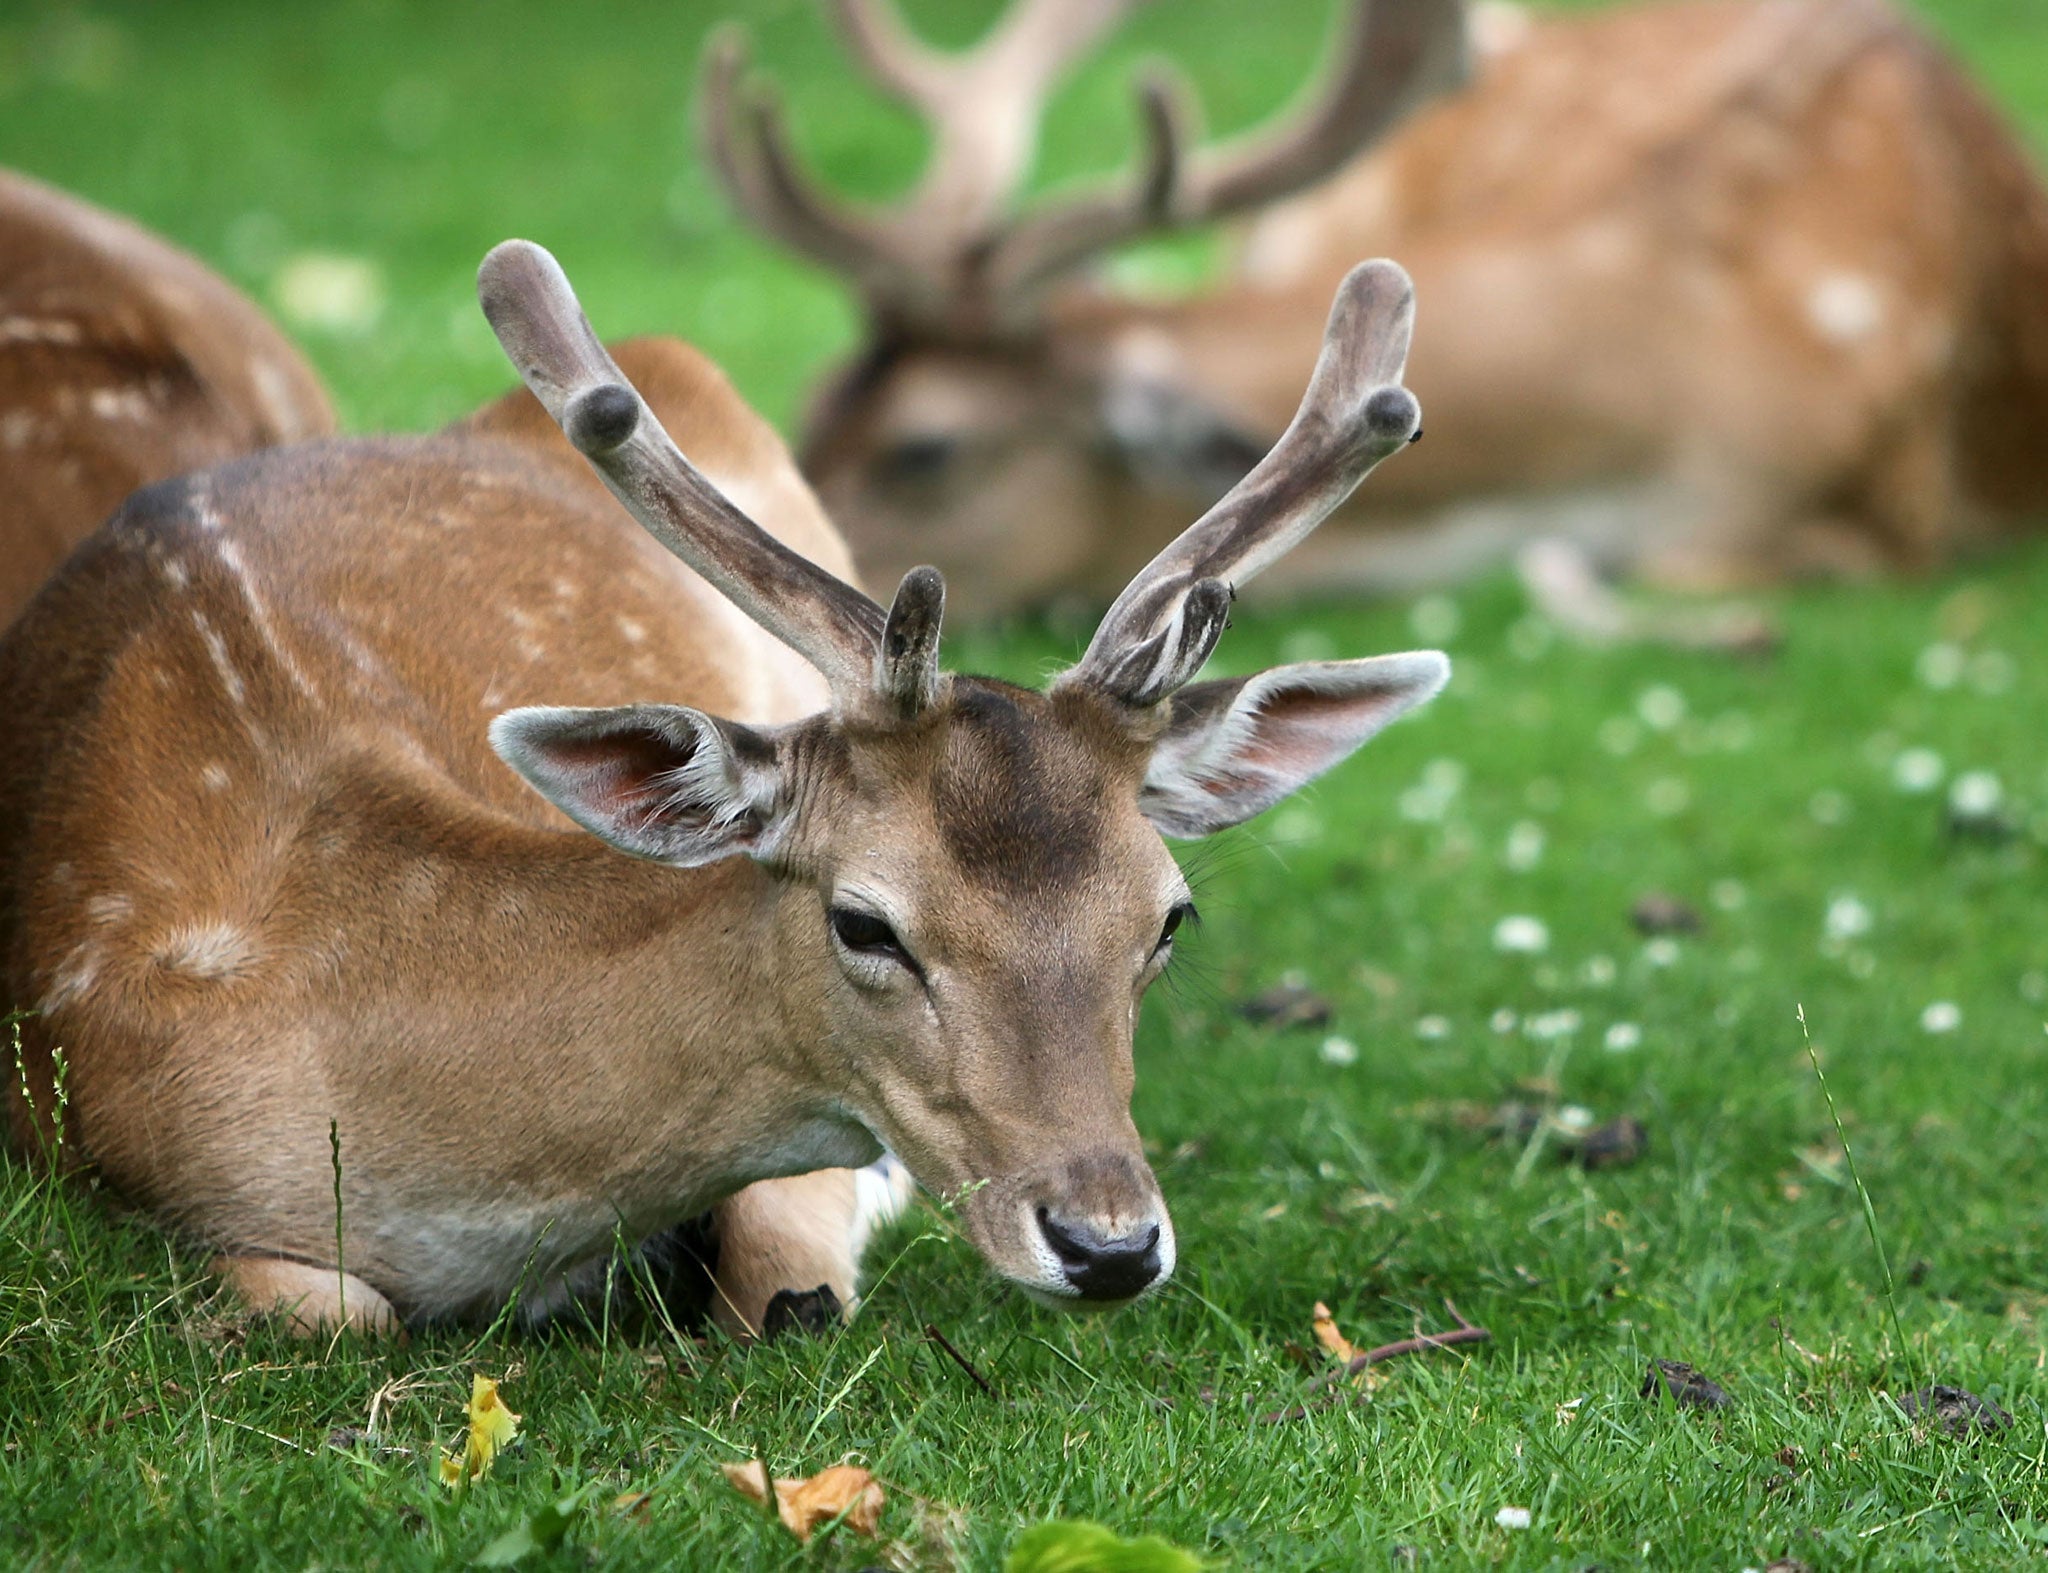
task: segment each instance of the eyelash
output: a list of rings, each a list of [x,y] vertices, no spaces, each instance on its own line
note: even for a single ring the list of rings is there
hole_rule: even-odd
[[[1153,954],[1158,955],[1166,953],[1170,948],[1177,932],[1186,923],[1200,924],[1200,916],[1193,903],[1185,901],[1171,909],[1165,920]]]

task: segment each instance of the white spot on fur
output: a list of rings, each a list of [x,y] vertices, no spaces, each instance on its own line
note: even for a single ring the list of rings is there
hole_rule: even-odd
[[[109,925],[123,922],[133,914],[133,902],[129,896],[120,892],[109,892],[91,898],[86,905],[86,913],[89,920],[97,925]]]
[[[248,607],[251,622],[279,667],[294,686],[308,699],[317,699],[317,693],[301,665],[279,637],[268,608],[234,541],[223,536],[217,543],[218,558],[234,577]]]
[[[166,969],[209,980],[226,980],[245,975],[258,959],[253,938],[241,927],[224,921],[176,928],[156,954],[156,961]]]
[[[187,565],[180,559],[168,556],[160,564],[162,576],[174,589],[183,590],[188,586],[190,575]]]
[[[88,406],[96,417],[106,420],[145,420],[152,414],[150,399],[147,390],[135,388],[100,388],[92,391],[88,398]]]
[[[237,706],[243,705],[246,697],[245,685],[229,656],[225,641],[203,612],[196,610],[190,615],[228,695]]]
[[[622,614],[615,619],[620,634],[630,644],[638,645],[646,639],[647,631],[643,623]]]
[[[218,793],[224,791],[229,787],[231,779],[229,771],[224,765],[216,761],[210,761],[202,767],[199,778],[207,790]]]
[[[95,982],[103,961],[103,954],[97,942],[86,941],[73,948],[53,972],[50,987],[40,1003],[45,1011],[54,1010],[81,998]]]
[[[196,522],[201,528],[211,532],[218,532],[223,528],[224,522],[215,505],[209,492],[202,487],[194,487],[191,492],[188,501]]]
[[[76,321],[51,318],[34,318],[13,315],[0,319],[0,342],[60,344],[67,345],[80,343],[83,337],[81,325]]]
[[[1835,273],[1823,277],[1811,288],[1807,300],[1808,316],[1817,332],[1830,342],[1847,345],[1866,338],[1880,326],[1884,315],[1883,303],[1876,287],[1867,277],[1846,273]]]

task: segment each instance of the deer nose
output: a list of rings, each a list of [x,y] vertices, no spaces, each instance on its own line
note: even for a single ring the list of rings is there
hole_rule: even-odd
[[[1110,1302],[1131,1299],[1149,1286],[1161,1274],[1160,1227],[1155,1223],[1111,1238],[1087,1223],[1062,1221],[1041,1206],[1036,1213],[1040,1230],[1062,1265],[1067,1280],[1083,1300]]]

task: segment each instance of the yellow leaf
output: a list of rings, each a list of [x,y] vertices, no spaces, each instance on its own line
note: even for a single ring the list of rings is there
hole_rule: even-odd
[[[808,1479],[777,1479],[774,1483],[777,1510],[785,1526],[801,1540],[807,1541],[820,1525],[844,1515],[843,1522],[865,1537],[875,1537],[886,1494],[867,1469],[838,1464]],[[766,1505],[768,1476],[761,1460],[721,1466],[730,1484],[752,1500]]]
[[[479,1373],[474,1375],[472,1391],[467,1410],[468,1428],[464,1450],[460,1459],[444,1452],[440,1461],[440,1476],[444,1484],[452,1487],[481,1478],[488,1473],[498,1452],[512,1441],[517,1434],[520,1417],[505,1406],[499,1395],[496,1381]]]
[[[1348,1363],[1358,1352],[1339,1330],[1328,1307],[1319,1300],[1314,1306],[1312,1327],[1316,1340],[1321,1347],[1337,1360]]]

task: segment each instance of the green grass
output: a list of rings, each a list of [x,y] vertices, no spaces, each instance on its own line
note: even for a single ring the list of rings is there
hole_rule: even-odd
[[[776,1473],[807,1473],[850,1453],[889,1483],[887,1525],[921,1566],[993,1568],[1023,1525],[1082,1514],[1250,1568],[1381,1567],[1405,1544],[1431,1565],[1744,1567],[1790,1553],[1817,1567],[2021,1565],[2048,1551],[2048,1238],[2039,1147],[2048,1124],[2048,619],[2048,551],[2037,549],[1929,584],[1789,596],[1784,654],[1767,664],[1560,646],[1496,583],[1432,603],[1241,618],[1224,651],[1230,665],[1445,641],[1460,663],[1452,691],[1296,804],[1190,858],[1207,922],[1145,1015],[1137,1108],[1182,1236],[1181,1276],[1153,1305],[1104,1321],[1063,1320],[999,1291],[932,1212],[877,1248],[886,1276],[845,1335],[746,1351],[613,1324],[303,1347],[235,1317],[192,1254],[98,1196],[0,1163],[0,1565],[409,1568],[464,1561],[525,1515],[583,1485],[653,1494],[643,1521],[597,1510],[530,1566],[860,1568],[877,1554],[840,1534],[805,1552],[724,1486],[716,1465],[765,1451]],[[386,305],[363,329],[307,337],[356,426],[441,422],[508,382],[469,296],[474,261],[507,232],[558,246],[605,332],[664,327],[696,336],[779,418],[854,326],[834,287],[734,232],[690,159],[686,100],[700,9],[666,4],[592,20],[568,6],[352,4],[318,14],[248,4],[37,12],[0,19],[0,149],[10,161],[141,216],[265,295],[283,259],[310,248],[373,260]],[[1312,54],[1320,3],[1181,0],[1135,36],[1190,51],[1218,123],[1237,124],[1278,99]],[[760,3],[755,33],[803,105],[802,140],[839,179],[883,191],[912,160],[915,136],[839,79],[807,5]],[[1322,1298],[1360,1345],[1445,1324],[1444,1296],[1495,1333],[1491,1344],[1395,1362],[1369,1402],[1265,1425],[1306,1383],[1287,1353]],[[1460,1122],[1535,1080],[1601,1117],[1635,1114],[1652,1134],[1640,1165],[1592,1174]],[[2048,29],[2029,0],[1952,0],[1931,13],[2041,142],[2048,139]],[[434,1480],[434,1447],[455,1441],[472,1368],[502,1377],[526,1439],[460,1500]],[[1993,841],[1950,834],[1942,794],[1901,791],[1894,765],[1912,747],[2002,780],[2015,832]],[[1330,996],[1357,1063],[1327,1064],[1318,1034],[1271,1033],[1237,1021],[1229,1004],[1294,968]],[[2004,1435],[1961,1443],[1915,1430],[1891,1399],[1934,1379],[1992,1397],[2017,1419]],[[1123,116],[1108,68],[1074,87],[1049,161],[1057,172],[1108,158]],[[1895,1336],[1865,1219],[1794,1015],[1803,1004],[1897,1278]],[[1691,1360],[1733,1394],[1730,1410],[1682,1414],[1636,1396],[1650,1357]],[[1074,643],[1048,630],[957,640],[956,663],[1032,678]],[[1650,889],[1691,900],[1705,931],[1660,948],[1631,931],[1629,905]],[[1510,914],[1543,921],[1546,951],[1500,953],[1494,928]],[[994,1382],[991,1400],[922,1335],[931,1322]],[[385,1454],[327,1445],[376,1411]],[[1830,906],[1852,896],[1869,928],[1830,940]],[[1927,683],[1939,643],[1967,654],[1954,687]],[[1922,1029],[1934,1001],[1961,1007],[1956,1031]],[[1529,1530],[1496,1527],[1504,1505],[1531,1509]]]

